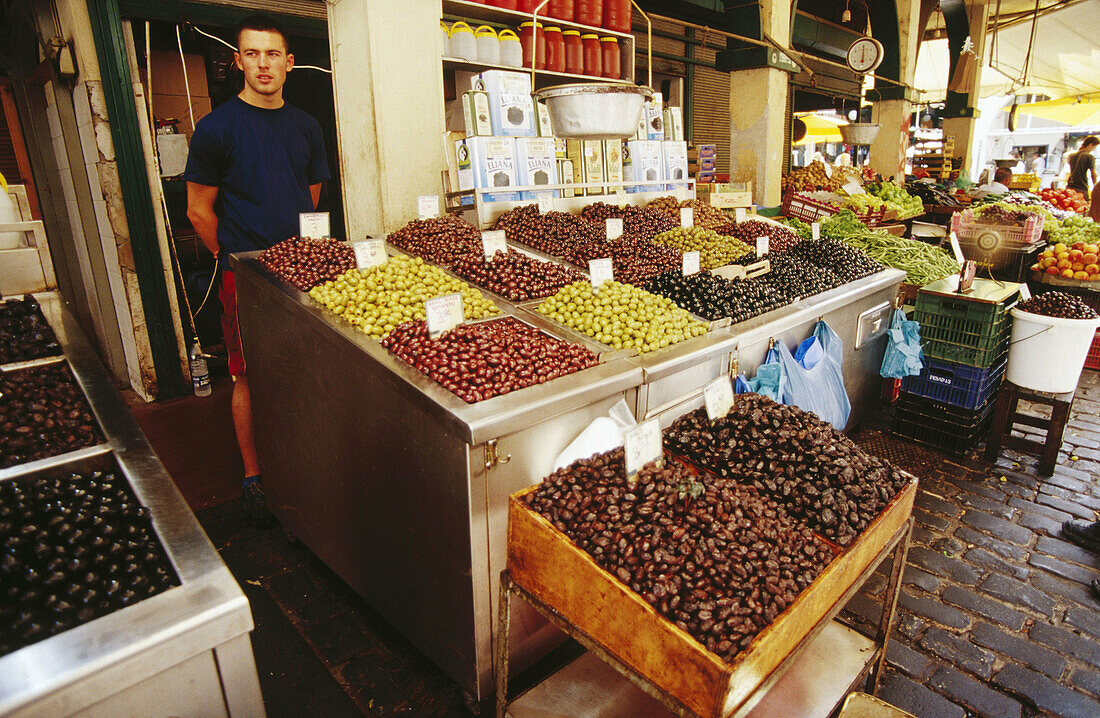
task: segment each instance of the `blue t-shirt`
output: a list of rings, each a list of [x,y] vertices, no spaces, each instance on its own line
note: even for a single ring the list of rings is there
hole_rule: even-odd
[[[266,109],[253,106],[234,96],[198,121],[192,137],[184,176],[185,181],[219,188],[214,208],[218,218],[217,235],[223,254],[264,249],[299,232],[299,213],[315,211],[309,187],[329,179],[321,129],[317,121],[305,112],[288,104],[278,109]]]

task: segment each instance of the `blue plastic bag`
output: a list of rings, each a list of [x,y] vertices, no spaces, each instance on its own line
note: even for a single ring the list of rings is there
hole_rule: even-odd
[[[752,391],[772,399],[778,403],[785,403],[784,398],[787,386],[787,380],[786,373],[780,361],[780,355],[773,346],[767,353],[765,363],[759,366],[755,377],[748,382]]]
[[[901,309],[894,309],[890,328],[887,333],[887,344],[880,372],[881,377],[895,379],[919,375],[924,366],[920,335],[920,327],[919,322],[908,320]]]
[[[843,343],[834,331],[823,321],[819,321],[815,327],[814,334],[797,349],[801,359],[794,357],[782,342],[776,342],[779,361],[785,380],[783,395],[783,402],[814,413],[840,430],[844,429],[850,415],[851,405],[844,386],[843,373]]]
[[[747,377],[742,374],[737,375],[733,388],[734,395],[749,393],[753,393],[753,389]]]

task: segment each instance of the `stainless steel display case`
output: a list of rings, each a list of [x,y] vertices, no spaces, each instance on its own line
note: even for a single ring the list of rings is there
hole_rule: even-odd
[[[89,402],[107,441],[102,445],[1,470],[0,480],[102,469],[112,469],[124,475],[140,502],[150,508],[153,526],[182,584],[125,608],[0,657],[0,715],[13,717],[150,715],[201,716],[263,716],[264,708],[249,638],[253,624],[247,600],[141,432],[75,321],[55,293],[35,295],[65,351],[66,359]]]
[[[606,415],[620,399],[634,407],[644,371],[623,359],[614,359],[572,375],[469,405],[386,350],[381,344],[312,302],[307,295],[271,274],[252,254],[234,255],[230,263],[237,276],[238,312],[248,365],[248,379],[269,508],[294,534],[476,700],[492,691],[492,655],[499,576],[505,565],[507,496],[550,473],[555,457],[595,418]],[[550,644],[561,639],[558,631],[527,610],[517,613],[513,657],[520,667],[542,655]],[[497,299],[502,311],[559,337],[564,335],[543,319]]]

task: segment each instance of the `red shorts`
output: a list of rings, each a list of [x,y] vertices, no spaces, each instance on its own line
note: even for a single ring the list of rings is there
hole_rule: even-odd
[[[222,270],[222,277],[219,289],[219,298],[223,307],[223,311],[221,319],[225,346],[228,352],[228,366],[231,376],[236,377],[244,376],[246,367],[241,341],[237,310],[237,304],[235,280],[234,274],[228,270]]]

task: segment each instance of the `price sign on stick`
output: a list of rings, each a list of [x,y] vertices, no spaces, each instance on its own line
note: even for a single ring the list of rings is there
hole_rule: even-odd
[[[383,239],[366,239],[366,240],[353,243],[352,247],[354,252],[358,269],[364,269],[383,264],[387,261],[387,257]]]
[[[680,208],[680,226],[683,228],[689,228],[694,226],[693,208],[689,207]]]
[[[632,484],[636,481],[638,472],[646,465],[651,462],[656,462],[659,469],[663,464],[662,438],[658,420],[654,418],[641,424],[626,432],[624,439],[624,448],[626,471],[628,482]]]
[[[598,289],[603,282],[613,279],[613,263],[611,258],[602,258],[589,261],[589,270],[591,283],[594,289]]]
[[[696,251],[683,252],[683,263],[682,272],[685,277],[699,272],[700,268],[700,252]]]
[[[1020,297],[1020,301],[1026,301],[1032,298],[1032,295],[1030,291],[1029,286],[1025,283],[1021,283],[1019,286]]]
[[[951,232],[949,238],[952,251],[955,258],[961,265],[965,260],[956,232]]]
[[[497,252],[507,253],[506,236],[504,230],[491,230],[482,232],[482,239],[484,255],[488,259],[492,259]]]
[[[439,217],[440,204],[438,195],[424,195],[418,196],[417,203],[417,209],[418,219],[422,220]]]
[[[623,218],[608,218],[606,221],[606,233],[608,241],[620,238],[623,233]]]
[[[319,239],[330,236],[330,218],[328,212],[315,212],[311,213],[299,213],[299,236],[305,238]]]
[[[812,240],[819,240],[821,236],[821,226],[820,222],[813,222],[811,225]]]
[[[618,188],[615,192],[616,203],[620,207],[624,207],[627,203],[626,191],[622,188]]]
[[[435,338],[461,324],[464,320],[464,314],[461,293],[456,292],[425,300],[427,326],[430,338]]]
[[[734,209],[735,213],[735,221],[740,224],[746,220],[747,214],[746,208],[742,207],[738,207]]]
[[[731,379],[729,376],[722,376],[706,385],[703,392],[706,413],[712,422],[726,415],[732,406],[733,402],[733,395]]]
[[[553,210],[554,203],[552,195],[545,193],[540,193],[537,197],[537,203],[539,214],[545,214]]]
[[[769,249],[769,236],[761,236],[756,238],[756,255],[758,258],[768,253]]]

